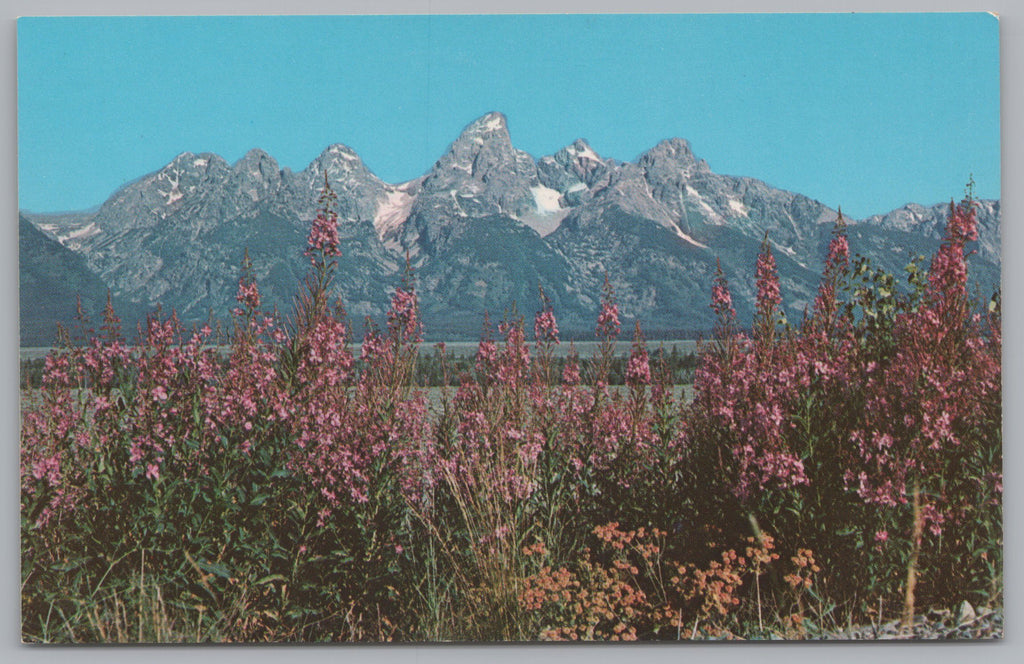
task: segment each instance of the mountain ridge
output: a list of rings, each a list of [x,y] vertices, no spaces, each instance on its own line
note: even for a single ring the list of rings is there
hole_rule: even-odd
[[[780,190],[756,178],[716,174],[683,138],[664,139],[630,163],[603,158],[581,137],[539,160],[514,147],[505,115],[493,111],[471,122],[424,175],[398,184],[381,181],[352,149],[338,142],[327,147],[300,172],[284,168],[268,153],[256,147],[232,164],[216,154],[183,152],[162,167],[119,188],[94,211],[53,216],[24,212],[26,220],[75,255],[121,300],[143,308],[176,309],[185,322],[225,315],[232,304],[242,253],[248,248],[267,305],[286,311],[307,265],[301,254],[325,174],[338,197],[339,231],[342,247],[336,289],[353,319],[382,317],[408,257],[417,277],[428,335],[473,336],[487,311],[496,316],[515,301],[524,312],[534,308],[538,282],[553,299],[562,329],[583,333],[592,328],[601,284],[607,273],[627,317],[640,319],[649,331],[710,328],[709,294],[715,261],[720,258],[733,287],[742,321],[750,317],[753,294],[753,257],[766,232],[780,262],[780,277],[791,316],[812,300],[827,238],[838,212],[802,194]],[[850,223],[852,249],[873,257],[885,270],[900,271],[912,253],[931,255],[941,239],[944,205],[910,205]],[[979,288],[992,288],[999,283],[999,201],[979,201],[979,250],[969,259]]]

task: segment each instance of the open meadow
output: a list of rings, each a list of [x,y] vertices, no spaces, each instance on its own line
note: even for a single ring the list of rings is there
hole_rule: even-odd
[[[230,346],[210,346],[208,329],[184,330],[174,317],[151,316],[141,337],[128,346],[113,308],[82,341],[46,355],[22,407],[21,474],[22,638],[32,642],[330,641],[804,639],[898,619],[897,633],[912,636],[918,614],[1002,608],[1001,343],[998,298],[983,304],[968,297],[964,257],[975,234],[971,200],[951,208],[944,241],[928,268],[911,266],[907,292],[864,258],[849,256],[843,220],[837,220],[816,300],[800,325],[782,323],[775,260],[767,240],[756,263],[757,311],[752,330],[738,327],[726,274],[708,285],[718,326],[701,345],[646,343],[640,326],[624,333],[614,291],[606,282],[592,343],[562,343],[554,310],[542,294],[534,320],[505,319],[477,344],[422,345],[414,274],[409,273],[395,291],[385,327],[353,340],[330,295],[339,248],[328,186],[306,250],[310,271],[291,315],[285,321],[265,313],[250,263],[242,266]]]

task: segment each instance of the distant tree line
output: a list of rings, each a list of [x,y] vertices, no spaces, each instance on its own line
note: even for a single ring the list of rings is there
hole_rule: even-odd
[[[463,375],[476,376],[475,355],[445,353],[444,360],[437,350],[421,346],[414,373],[414,383],[421,387],[459,386]],[[674,346],[667,349],[661,349],[651,343],[651,358],[656,367],[660,361],[664,363],[663,368],[672,384],[692,384],[696,359],[694,352],[685,352]],[[44,369],[45,357],[21,360],[20,383],[22,389],[41,386]],[[612,359],[608,374],[608,385],[623,385],[628,356],[624,354]],[[560,377],[569,358],[565,357],[552,357],[552,375]],[[586,380],[590,357],[583,355],[578,358],[582,377]],[[356,360],[356,372],[363,370],[363,362]],[[223,359],[226,365],[226,355]]]

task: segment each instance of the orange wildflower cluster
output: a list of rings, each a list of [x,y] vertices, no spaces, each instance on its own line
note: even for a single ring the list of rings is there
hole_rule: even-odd
[[[727,636],[723,621],[740,605],[739,590],[750,577],[763,573],[768,565],[779,558],[772,537],[750,538],[742,555],[731,549],[722,551],[718,560],[712,560],[704,566],[683,564],[662,559],[666,533],[657,529],[622,530],[617,522],[610,522],[593,530],[603,546],[596,554],[587,548],[573,570],[546,566],[525,580],[526,589],[520,595],[520,606],[528,612],[537,612],[547,623],[538,636],[551,640],[630,640],[674,634],[678,637],[692,637],[698,624],[702,635]],[[801,549],[798,555],[808,575],[817,570],[809,551]],[[523,548],[527,556],[543,549],[543,544]]]
[[[812,551],[808,549],[798,549],[797,554],[791,558],[792,561],[796,568],[795,572],[784,577],[784,579],[794,591],[798,591],[802,589],[810,588],[812,584],[812,575],[816,573],[820,572],[820,568],[815,562]]]

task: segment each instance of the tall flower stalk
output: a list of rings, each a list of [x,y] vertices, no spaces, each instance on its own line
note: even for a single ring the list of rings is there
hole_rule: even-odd
[[[304,288],[295,304],[294,319],[294,337],[297,342],[304,336],[304,332],[312,327],[317,320],[328,314],[328,300],[330,290],[337,266],[337,258],[341,255],[338,232],[338,218],[336,210],[337,196],[331,188],[326,170],[324,176],[324,183],[318,198],[318,210],[311,226],[304,255],[310,259],[311,269],[306,278]]]

